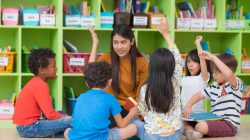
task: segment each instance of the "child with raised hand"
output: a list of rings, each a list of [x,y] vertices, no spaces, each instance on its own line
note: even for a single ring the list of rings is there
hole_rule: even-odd
[[[169,49],[163,48],[158,48],[152,55],[150,59],[148,78],[146,84],[142,86],[140,93],[141,93],[138,108],[145,122],[136,119],[132,121],[137,127],[137,135],[140,139],[145,140],[154,140],[163,139],[176,140],[180,139],[182,134],[183,128],[181,117],[180,91],[181,72],[182,74],[181,57],[179,51],[169,34],[169,25],[167,19],[162,19],[159,27],[159,31],[164,37],[168,43]]]
[[[201,54],[202,50],[201,46],[202,36],[198,35],[196,38],[195,43],[197,49],[190,51],[188,54],[185,62],[186,76],[183,77],[181,83],[182,88],[181,95],[181,99],[182,109],[183,109],[192,96],[198,92],[201,91],[206,88],[210,79],[210,75],[207,68],[206,60],[203,58],[199,57],[198,53],[199,54]],[[195,104],[192,108],[192,112],[204,112],[204,108],[203,103],[204,105],[204,100],[200,100],[199,102]],[[193,129],[192,128],[194,124],[193,124],[189,122],[185,122],[185,125],[184,130],[187,131],[191,129]]]
[[[111,83],[112,71],[111,67],[108,63],[104,62],[94,62],[84,66],[85,81],[87,85],[91,89],[86,92],[81,94],[78,98],[74,110],[73,115],[73,119],[72,128],[67,129],[64,134],[66,139],[75,140],[83,139],[86,140],[119,140],[128,138],[136,134],[137,130],[135,124],[129,124],[132,118],[138,115],[138,111],[135,107],[131,108],[127,116],[123,119],[120,113],[122,109],[121,108],[118,102],[114,96],[106,92]],[[110,114],[112,114],[119,128],[115,127],[116,128],[109,129],[110,122],[109,119]]]
[[[189,100],[184,109],[184,117],[188,118],[192,111],[192,106],[199,101],[206,97],[206,98],[210,99],[211,103],[211,113],[223,118],[221,120],[215,121],[211,120],[199,122],[195,125],[194,130],[191,130],[186,133],[189,139],[199,139],[203,137],[203,135],[207,135],[211,137],[223,137],[234,136],[238,132],[240,125],[240,116],[242,97],[242,90],[243,84],[241,80],[234,75],[237,68],[237,61],[233,55],[225,53],[220,55],[216,56],[207,52],[202,52],[201,57],[210,60],[211,64],[211,67],[215,81],[208,87],[200,92],[197,93]]]
[[[52,101],[50,96],[50,92],[48,82],[48,80],[55,79],[56,77],[56,66],[55,53],[51,50],[46,48],[34,49],[29,56],[28,63],[29,68],[31,72],[35,75],[24,87],[21,91],[17,99],[14,112],[13,123],[17,125],[17,131],[21,137],[33,138],[54,137],[63,137],[63,132],[68,128],[69,128],[72,121],[72,117],[71,117],[66,114],[62,114],[55,111],[52,106]],[[45,119],[40,119],[44,117],[40,114],[44,114]]]

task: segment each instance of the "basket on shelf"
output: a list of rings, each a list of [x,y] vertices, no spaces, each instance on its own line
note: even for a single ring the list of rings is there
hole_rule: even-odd
[[[13,70],[14,57],[16,53],[14,52],[0,52],[0,73],[11,73]]]

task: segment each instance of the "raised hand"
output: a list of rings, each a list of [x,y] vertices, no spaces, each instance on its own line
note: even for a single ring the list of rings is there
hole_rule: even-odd
[[[199,36],[196,36],[195,44],[198,43],[200,43],[202,41],[203,37],[201,35],[197,35]]]
[[[170,29],[168,21],[166,18],[162,18],[158,27],[159,32],[164,35],[165,34],[169,34],[169,27]]]
[[[90,31],[93,43],[93,46],[97,47],[99,42],[97,35],[94,30],[93,26],[90,25],[89,27],[89,31]]]

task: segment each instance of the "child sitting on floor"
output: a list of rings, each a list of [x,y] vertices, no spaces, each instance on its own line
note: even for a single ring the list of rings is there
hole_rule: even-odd
[[[72,121],[72,117],[71,117],[66,114],[62,114],[55,111],[52,106],[52,100],[50,96],[50,92],[48,82],[48,80],[56,78],[56,65],[55,54],[49,49],[42,48],[32,51],[29,57],[28,64],[30,71],[35,75],[24,87],[21,91],[19,95],[16,103],[14,112],[13,123],[17,125],[17,131],[21,137],[33,138],[52,137],[63,137],[63,133],[66,128],[69,128]],[[43,114],[46,119],[41,119]]]

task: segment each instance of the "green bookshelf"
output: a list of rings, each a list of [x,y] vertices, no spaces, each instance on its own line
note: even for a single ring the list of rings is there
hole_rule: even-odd
[[[62,7],[64,2],[68,5],[76,6],[83,0],[39,0],[35,1],[25,0],[0,0],[0,9],[8,7],[18,8],[20,4],[24,4],[24,8],[35,8],[36,5],[55,5],[56,25],[52,27],[28,26],[19,25],[13,26],[0,25],[0,47],[10,45],[14,48],[16,53],[13,73],[0,73],[0,100],[8,99],[11,92],[19,93],[24,85],[34,76],[24,68],[25,62],[25,56],[23,55],[21,50],[22,46],[26,46],[26,48],[30,49],[34,46],[51,48],[56,54],[57,76],[55,80],[49,82],[51,95],[55,103],[56,110],[61,110],[66,108],[66,102],[63,87],[68,86],[73,87],[76,96],[85,91],[87,88],[84,82],[83,74],[75,74],[63,73],[63,39],[68,40],[76,46],[80,52],[90,52],[92,44],[90,33],[86,28],[63,27],[63,12]],[[250,84],[250,73],[241,73],[241,49],[245,47],[250,57],[250,49],[249,45],[250,31],[244,30],[225,30],[225,15],[227,0],[213,0],[216,6],[217,30],[181,30],[175,28],[175,8],[176,3],[185,0],[150,0],[150,5],[158,5],[160,12],[165,14],[167,17],[171,26],[170,31],[181,53],[186,53],[195,48],[194,42],[196,35],[203,35],[204,39],[209,42],[212,53],[221,53],[227,48],[232,49],[239,63],[239,66],[236,73],[246,84]],[[156,49],[160,47],[168,47],[164,39],[156,29],[133,28],[137,44],[140,51],[147,55],[151,53]],[[109,52],[110,48],[110,38],[112,29],[104,28],[100,28],[100,14],[101,10],[100,6],[101,0],[87,0],[90,5],[96,19],[95,22],[95,27],[99,40],[98,52]],[[11,120],[0,120],[0,127],[14,127]],[[103,0],[106,7],[107,11],[113,11],[114,3],[109,0]],[[244,11],[250,11],[250,1],[240,0],[244,6]],[[186,0],[192,3],[195,10],[198,6],[198,0]],[[206,110],[209,110],[209,102],[206,102]],[[246,115],[242,119],[248,119],[250,115]],[[141,0],[144,2],[148,0]]]

